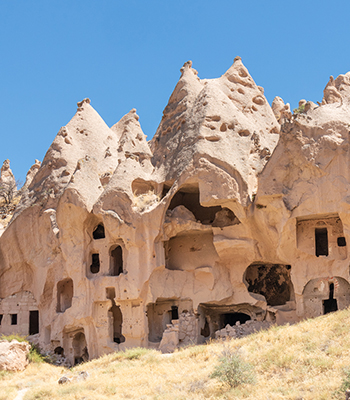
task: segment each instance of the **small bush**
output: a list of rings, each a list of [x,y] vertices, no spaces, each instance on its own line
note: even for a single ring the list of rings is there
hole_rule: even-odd
[[[305,110],[305,104],[300,105],[298,108],[293,109],[293,113],[296,114],[300,114],[304,112]]]
[[[132,360],[141,358],[144,355],[150,352],[150,350],[146,348],[136,347],[138,348],[133,348],[125,350],[122,354],[125,359]]]
[[[245,361],[241,359],[237,352],[233,352],[228,349],[224,349],[222,357],[219,360],[219,364],[215,368],[213,372],[210,377],[212,378],[216,378],[221,381],[227,383],[231,387],[236,387],[243,384],[254,384],[256,380],[255,374],[252,365]]]

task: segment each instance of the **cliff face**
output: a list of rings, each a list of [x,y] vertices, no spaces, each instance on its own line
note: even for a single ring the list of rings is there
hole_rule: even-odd
[[[58,132],[42,163],[36,162],[29,172],[13,217],[0,238],[0,333],[38,334],[39,344],[44,348],[63,352],[71,364],[116,350],[134,346],[153,346],[168,351],[177,346],[205,341],[228,324],[244,323],[248,320],[290,322],[347,307],[350,303],[348,244],[350,239],[349,147],[350,107],[350,73],[330,80],[325,89],[322,105],[304,101],[296,114],[292,114],[281,98],[276,98],[271,108],[265,98],[263,89],[256,84],[238,56],[229,70],[218,79],[199,79],[190,62],[185,63],[154,138],[148,144],[139,123],[136,111],[132,110],[110,129],[86,99],[79,103],[77,112],[70,122]],[[6,163],[0,182],[13,178]]]

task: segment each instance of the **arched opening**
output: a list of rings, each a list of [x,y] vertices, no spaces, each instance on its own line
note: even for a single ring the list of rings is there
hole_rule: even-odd
[[[121,311],[119,306],[116,306],[114,303],[113,305],[109,310],[110,315],[111,319],[112,341],[118,344],[125,342],[125,338],[122,334],[122,328],[123,320]]]
[[[85,362],[89,360],[89,356],[84,332],[79,332],[74,336],[72,344],[74,357],[74,365],[79,364]]]
[[[93,253],[92,256],[92,264],[90,266],[90,272],[93,274],[95,274],[99,272],[100,270],[100,261],[99,254],[97,253]]]
[[[60,346],[56,347],[54,350],[54,354],[60,355],[64,357],[64,349]]]
[[[323,313],[325,314],[337,311],[338,309],[337,301],[338,300],[334,299],[334,284],[333,282],[329,284],[329,297],[327,300],[323,300],[323,308],[324,312]]]
[[[247,269],[245,273],[245,282],[248,287],[249,292],[260,294],[265,297],[268,305],[273,306],[285,305],[288,301],[294,300],[294,291],[290,276],[291,267],[290,265],[276,264],[270,264],[252,263]]]
[[[117,276],[123,273],[123,254],[122,247],[119,244],[110,251],[110,275],[113,276]]]
[[[105,238],[105,230],[103,224],[99,224],[95,229],[93,232],[93,239],[95,239],[96,240]]]
[[[251,317],[244,313],[238,312],[236,313],[226,313],[221,315],[221,328],[225,327],[227,325],[234,326],[238,322],[243,325],[246,321],[251,320]]]
[[[61,281],[57,283],[57,312],[63,312],[67,309],[71,307],[72,303],[73,291],[73,283],[72,279],[68,278],[66,279]]]

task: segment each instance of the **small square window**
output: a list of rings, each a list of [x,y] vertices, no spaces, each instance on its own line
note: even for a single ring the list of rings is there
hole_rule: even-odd
[[[3,314],[0,314],[0,326],[2,321],[3,317]]]
[[[337,239],[337,243],[339,247],[345,247],[346,245],[346,241],[345,237],[338,237]]]
[[[11,325],[17,325],[17,314],[11,314]]]

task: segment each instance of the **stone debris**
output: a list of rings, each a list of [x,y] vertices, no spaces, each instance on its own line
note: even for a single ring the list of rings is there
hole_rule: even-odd
[[[90,374],[86,371],[81,371],[76,375],[65,375],[61,377],[58,381],[58,384],[66,384],[70,383],[83,381],[89,378]]]
[[[10,342],[4,340],[0,342],[0,370],[10,371],[15,372],[24,370],[28,364],[28,356],[31,346],[28,342],[18,342],[17,340],[13,340]]]
[[[255,333],[261,330],[265,330],[271,327],[272,323],[267,321],[254,321],[250,320],[241,325],[238,321],[233,327],[228,324],[222,329],[215,332],[215,339],[240,338]]]

